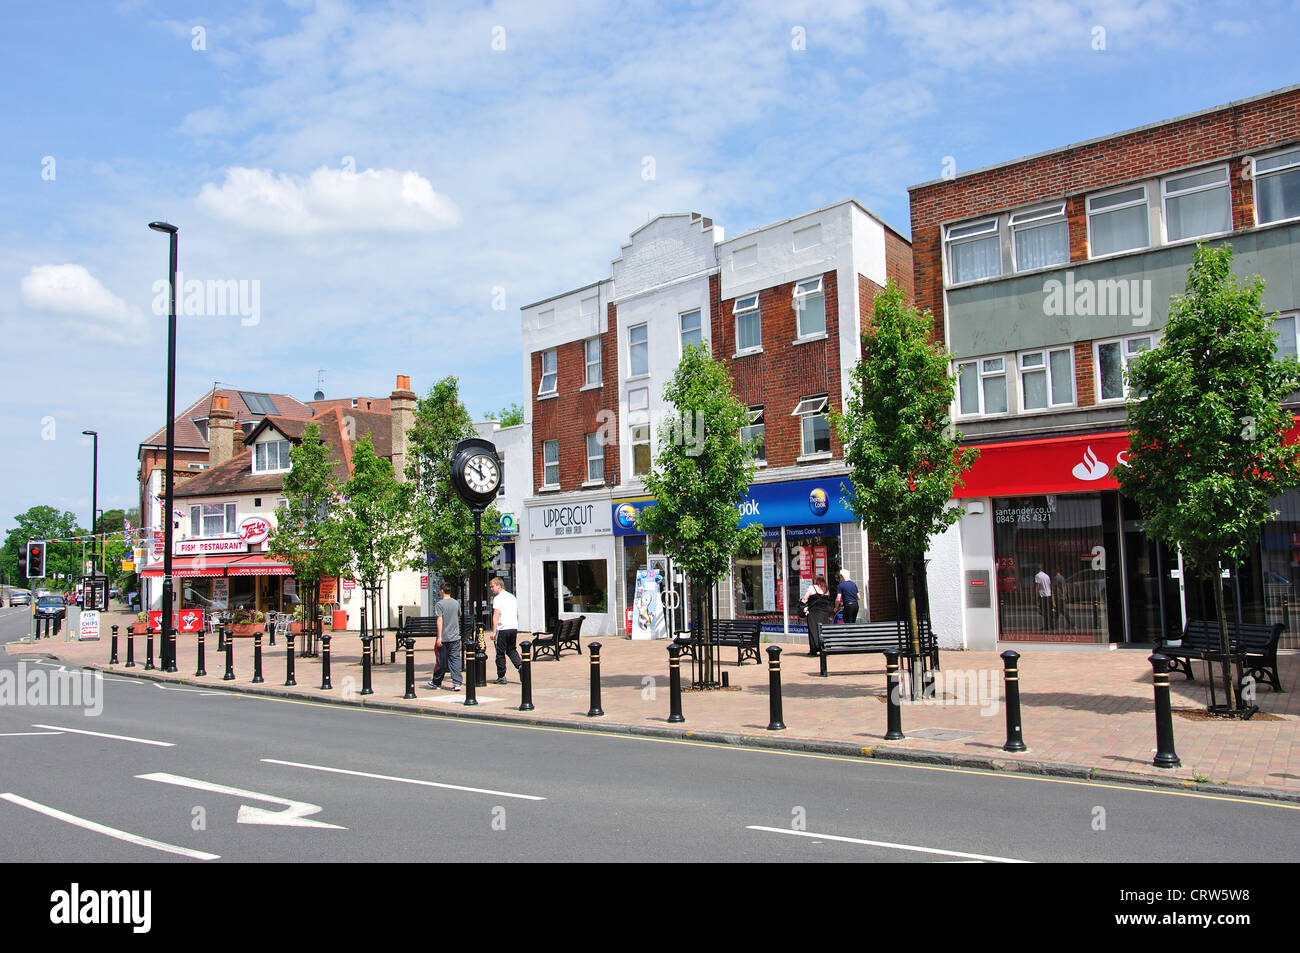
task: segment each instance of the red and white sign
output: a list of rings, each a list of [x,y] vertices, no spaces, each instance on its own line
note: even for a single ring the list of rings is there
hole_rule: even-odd
[[[198,632],[203,630],[204,618],[204,614],[202,610],[194,609],[186,609],[179,614],[179,624],[176,629],[181,632]]]
[[[238,536],[248,544],[257,544],[263,542],[269,537],[271,530],[271,525],[268,520],[257,516],[250,516],[241,521],[238,528]]]
[[[1116,468],[1127,465],[1129,433],[1122,431],[1099,434],[978,445],[980,455],[965,476],[965,486],[955,489],[954,498],[1013,496],[1119,489],[1115,474]]]
[[[152,547],[152,553],[155,558],[162,556],[164,551],[164,532],[161,530],[155,530],[153,534]]]
[[[96,610],[83,610],[80,615],[79,622],[79,640],[98,640],[100,636],[100,613]]]
[[[148,613],[148,619],[147,623],[148,627],[156,631],[161,631],[161,610],[150,610]]]
[[[223,538],[182,540],[174,544],[174,554],[183,556],[196,555],[206,555],[248,552],[249,544],[245,539],[224,537]]]
[[[633,610],[629,607],[626,611],[626,629],[629,636],[632,634],[633,622]]]
[[[354,578],[347,578],[342,580],[342,589],[345,591],[350,591],[355,590],[356,583]],[[427,584],[427,577],[422,577],[425,583]],[[422,585],[422,588],[426,588],[427,585]]]
[[[428,590],[429,586],[429,578],[427,574],[422,574],[420,577],[420,587],[422,591]]]

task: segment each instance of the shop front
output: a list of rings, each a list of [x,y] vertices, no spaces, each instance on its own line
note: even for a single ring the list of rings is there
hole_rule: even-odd
[[[726,618],[759,618],[763,631],[791,636],[807,634],[806,622],[800,615],[801,601],[815,577],[824,577],[834,594],[841,568],[848,564],[855,579],[862,581],[862,534],[854,517],[842,501],[843,486],[848,487],[847,477],[834,476],[821,479],[753,484],[739,507],[742,526],[761,524],[764,529],[760,550],[751,555],[734,558],[730,575],[719,585],[718,612]],[[637,514],[655,501],[645,497],[613,501],[614,532],[619,542],[620,611],[625,612],[635,604],[638,575],[648,569],[662,549],[634,527]],[[669,620],[674,631],[684,631],[687,621],[683,607],[690,605],[686,582],[668,560],[667,589],[676,593],[666,601],[667,610],[678,614]]]
[[[173,557],[173,576],[176,580],[175,590],[179,598],[178,610],[189,608],[202,609],[206,614],[233,612],[237,610],[292,612],[298,603],[291,569],[288,564],[277,562],[261,553],[227,552],[211,555],[203,554]],[[161,579],[164,571],[160,562],[142,572],[145,578]]]
[[[555,632],[559,619],[585,616],[581,635],[609,635],[622,631],[610,602],[615,580],[614,542],[608,498],[596,500],[561,500],[527,507],[528,539],[527,571],[530,575],[528,590],[527,625],[537,631]],[[503,546],[502,569],[513,557],[514,543]],[[521,605],[521,626],[526,624],[524,617],[525,606]]]

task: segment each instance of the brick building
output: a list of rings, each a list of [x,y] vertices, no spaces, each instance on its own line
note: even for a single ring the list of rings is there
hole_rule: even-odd
[[[846,201],[727,239],[722,228],[700,214],[661,214],[635,231],[612,264],[610,278],[523,307],[524,378],[533,446],[533,486],[521,520],[519,594],[524,626],[547,627],[558,617],[583,614],[586,634],[625,633],[642,571],[654,563],[685,606],[689,600],[686,584],[633,524],[638,510],[650,504],[641,479],[657,453],[661,426],[671,411],[662,396],[686,345],[703,340],[730,371],[736,395],[750,410],[745,435],[755,446],[759,470],[741,510],[743,520],[765,526],[762,552],[734,563],[731,575],[718,589],[719,611],[728,616],[759,616],[769,631],[798,636],[805,627],[793,610],[815,572],[836,582],[843,567],[872,594],[863,616],[893,612],[894,587],[891,572],[872,558],[868,541],[841,500],[843,454],[829,427],[829,411],[839,409],[860,349],[860,329],[875,294],[891,277],[912,292],[908,241],[854,201]],[[670,623],[681,629],[680,608]],[[692,439],[688,421],[682,439]]]
[[[997,641],[1068,642],[1110,645],[1175,637],[1188,613],[1198,615],[1213,592],[1184,580],[1178,555],[1144,537],[1137,504],[1119,496],[1113,472],[1127,453],[1125,366],[1132,356],[1159,343],[1172,294],[1181,292],[1198,242],[1232,243],[1235,274],[1264,276],[1266,309],[1277,312],[1278,354],[1296,354],[1300,303],[1300,85],[910,188],[915,298],[935,315],[935,335],[950,348],[959,385],[954,411],[959,430],[982,453],[959,496],[967,515],[936,545],[930,573],[962,584],[931,587],[935,630],[961,633],[960,643],[974,649],[993,648]],[[1255,556],[1224,588],[1248,621],[1281,621],[1300,579],[1300,502],[1293,493],[1277,501],[1283,516],[1264,530]],[[1033,581],[1040,563],[1054,579],[1065,612],[1043,614]]]

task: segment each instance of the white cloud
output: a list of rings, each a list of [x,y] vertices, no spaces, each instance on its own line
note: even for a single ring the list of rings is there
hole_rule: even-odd
[[[84,266],[72,264],[33,266],[28,274],[22,278],[20,287],[24,304],[33,310],[59,316],[67,331],[88,336],[100,341],[121,342],[130,340],[141,331],[145,320],[139,309],[130,307],[105,287]]]
[[[221,218],[255,230],[297,234],[355,231],[426,231],[459,225],[460,214],[454,203],[434,190],[431,183],[416,172],[384,169],[355,172],[321,166],[306,179],[264,170],[239,167],[228,169],[223,185],[205,184],[198,197],[199,206]]]

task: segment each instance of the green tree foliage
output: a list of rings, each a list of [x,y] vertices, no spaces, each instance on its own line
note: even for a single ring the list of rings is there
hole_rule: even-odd
[[[411,486],[396,481],[390,461],[375,454],[371,436],[367,433],[353,446],[352,457],[353,475],[343,487],[343,502],[339,509],[339,534],[358,576],[374,601],[370,621],[377,619],[378,607],[377,587],[386,576],[409,562],[412,538],[410,516]]]
[[[306,426],[301,442],[290,449],[291,470],[284,476],[283,491],[287,502],[276,510],[276,527],[268,540],[268,552],[275,558],[288,562],[302,589],[307,621],[314,622],[317,610],[316,594],[321,579],[336,576],[347,566],[349,554],[341,535],[338,514],[338,487],[328,446],[322,441],[319,425],[313,422]]]
[[[406,470],[409,485],[415,487],[411,502],[414,531],[420,547],[411,567],[424,570],[426,553],[432,572],[447,581],[453,592],[458,592],[474,568],[473,516],[468,507],[459,499],[450,482],[450,457],[456,442],[476,435],[470,415],[459,399],[457,378],[449,376],[433,384],[427,396],[418,401],[412,429],[408,433],[408,459]],[[493,507],[484,512],[482,522],[485,532],[494,532],[499,523],[500,513]],[[489,539],[484,539],[483,568],[489,565],[500,545]]]
[[[517,403],[513,403],[497,412],[487,414],[488,419],[495,420],[503,427],[516,426],[524,423],[524,412],[522,406]]]
[[[20,557],[20,548],[30,540],[69,540],[76,536],[87,535],[87,531],[78,526],[76,516],[70,511],[59,512],[51,506],[38,505],[15,517],[16,526],[8,533],[3,547],[0,551],[0,569],[11,583],[19,587],[26,587],[26,568]],[[46,549],[46,578],[51,581],[57,576],[81,575],[81,542],[52,542]]]
[[[950,505],[952,494],[979,453],[958,447],[962,435],[951,428],[950,411],[956,383],[949,372],[950,355],[931,341],[932,316],[906,304],[903,292],[892,280],[875,300],[873,316],[862,337],[863,356],[853,370],[850,396],[843,414],[832,414],[832,422],[841,441],[854,492],[844,502],[867,528],[873,546],[902,572],[914,651],[919,651],[915,577],[916,565],[925,557],[931,537],[957,522],[963,511]]]
[[[731,379],[725,365],[711,358],[706,344],[698,343],[686,348],[673,379],[665,386],[664,397],[676,411],[659,429],[659,450],[653,468],[642,478],[647,492],[657,503],[642,510],[637,520],[637,529],[655,536],[676,565],[691,581],[692,598],[698,609],[708,590],[729,571],[732,556],[754,553],[761,544],[763,527],[755,523],[741,529],[739,506],[747,494],[755,469],[751,449],[740,440],[740,429],[748,423],[747,408],[733,396]],[[706,642],[710,637],[707,612],[697,612]],[[712,682],[712,672],[705,669],[704,681]]]
[[[1132,432],[1128,465],[1116,471],[1123,491],[1140,503],[1147,533],[1181,549],[1185,564],[1212,581],[1224,655],[1229,647],[1220,572],[1223,564],[1239,563],[1257,543],[1260,526],[1276,515],[1269,500],[1300,483],[1300,447],[1283,443],[1294,419],[1281,402],[1300,386],[1300,365],[1292,358],[1278,362],[1270,319],[1262,310],[1263,281],[1258,275],[1242,283],[1231,273],[1232,247],[1199,246],[1182,295],[1174,297],[1161,344],[1129,363],[1128,421]],[[1225,692],[1235,708],[1234,688],[1226,659],[1223,665]]]

